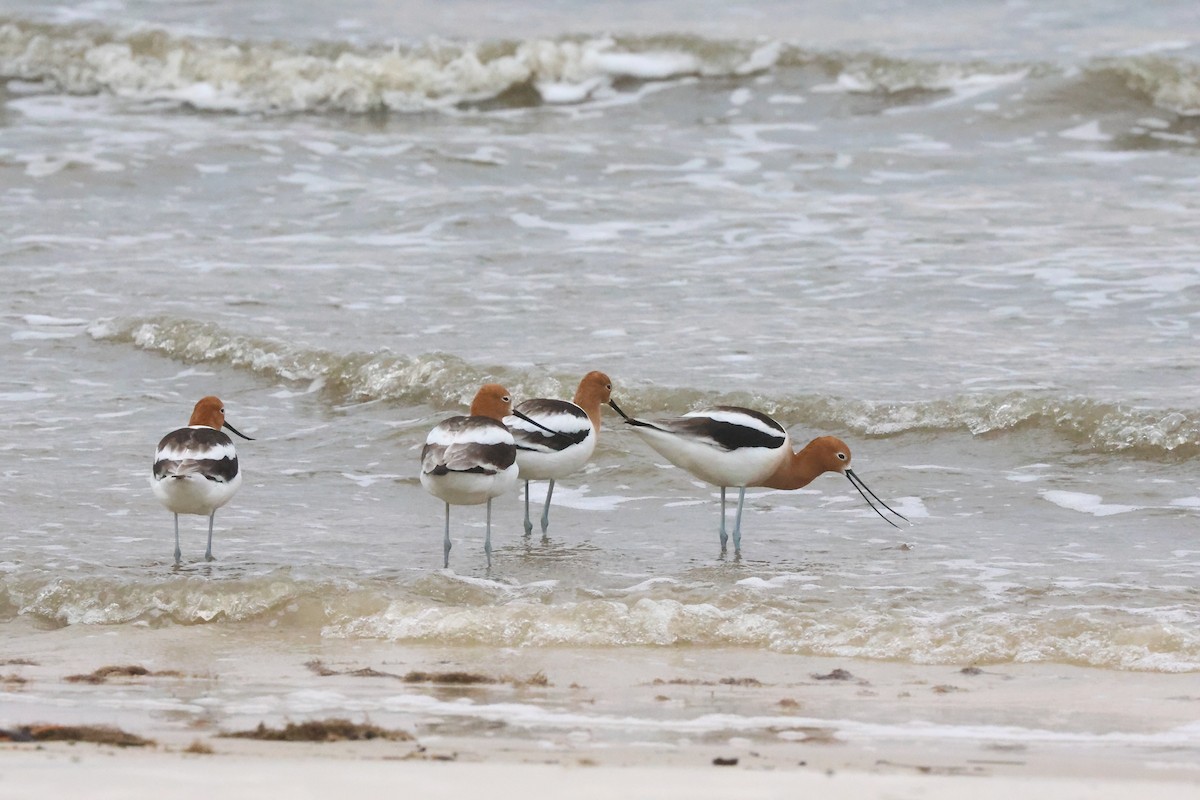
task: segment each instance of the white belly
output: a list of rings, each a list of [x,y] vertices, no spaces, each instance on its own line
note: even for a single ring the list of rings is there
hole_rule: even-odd
[[[239,471],[231,481],[223,483],[209,480],[200,475],[194,474],[176,478],[170,476],[160,479],[150,478],[154,494],[167,510],[177,514],[193,514],[207,516],[230,501],[241,485],[242,476]]]
[[[422,472],[420,479],[423,487],[433,495],[452,505],[473,505],[485,503],[492,498],[508,493],[515,488],[518,477],[518,464],[513,464],[505,470],[491,475],[471,472],[450,472],[439,475]]]
[[[563,478],[574,473],[583,468],[594,452],[597,438],[593,432],[581,442],[560,451],[552,452],[543,452],[518,449],[516,455],[521,480],[542,480]]]

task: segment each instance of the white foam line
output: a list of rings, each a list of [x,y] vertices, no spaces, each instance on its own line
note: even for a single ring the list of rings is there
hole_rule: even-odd
[[[873,739],[976,740],[1024,742],[1161,746],[1200,746],[1200,721],[1155,733],[1060,731],[1009,726],[970,725],[958,726],[916,721],[892,725],[848,720],[789,716],[742,716],[730,714],[708,714],[684,719],[654,719],[626,716],[592,715],[543,709],[532,705],[511,703],[477,704],[466,698],[450,702],[423,695],[405,695],[384,698],[383,705],[389,711],[477,718],[527,728],[576,728],[694,734],[728,731],[782,731],[814,727],[832,730],[842,737]]]

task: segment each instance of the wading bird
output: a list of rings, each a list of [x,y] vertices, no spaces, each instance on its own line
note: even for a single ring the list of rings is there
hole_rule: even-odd
[[[525,508],[524,529],[527,536],[532,532],[529,504],[529,483],[533,480],[549,480],[541,521],[542,534],[545,538],[549,523],[548,515],[556,480],[569,476],[583,467],[591,456],[597,443],[601,425],[601,406],[607,403],[621,413],[611,398],[612,386],[608,376],[598,371],[591,371],[580,382],[572,402],[557,399],[537,398],[524,401],[515,407],[525,417],[509,416],[505,420],[515,439],[520,476],[525,483]]]
[[[681,417],[646,421],[633,418],[617,410],[644,441],[674,465],[721,489],[721,520],[719,534],[723,553],[727,542],[725,512],[727,487],[738,487],[739,493],[733,536],[735,551],[740,551],[740,528],[746,488],[751,486],[790,490],[803,487],[825,472],[837,472],[845,475],[873,509],[886,521],[895,526],[872,502],[871,497],[900,519],[908,520],[881,501],[850,468],[851,456],[848,446],[835,436],[820,436],[796,453],[792,450],[789,435],[778,422],[761,412],[735,406],[718,406],[689,413]]]
[[[240,487],[242,476],[232,439],[220,430],[223,426],[245,440],[254,440],[238,431],[226,421],[222,400],[214,396],[207,396],[196,402],[188,426],[168,433],[159,443],[155,453],[151,483],[155,496],[174,515],[175,531],[175,564],[180,564],[179,514],[207,515],[209,519],[206,561],[213,561],[212,540],[215,511],[230,501]]]
[[[517,479],[516,448],[512,434],[503,423],[504,418],[512,413],[511,395],[504,387],[493,383],[480,388],[471,405],[469,416],[455,416],[436,425],[429,433],[421,454],[421,484],[430,493],[445,502],[444,566],[448,568],[451,544],[450,533],[450,506],[487,504],[487,524],[485,546],[488,566],[491,567],[491,500],[514,489]]]

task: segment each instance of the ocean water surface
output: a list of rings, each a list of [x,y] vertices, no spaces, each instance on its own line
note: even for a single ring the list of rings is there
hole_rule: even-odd
[[[631,3],[286,3],[16,2],[0,10],[0,354],[3,472],[0,488],[0,626],[130,631],[147,626],[219,625],[324,638],[471,646],[708,647],[944,664],[1043,662],[1162,673],[1200,670],[1200,23],[1193,4],[1029,3]],[[617,401],[632,414],[674,414],[715,402],[754,406],[779,418],[798,445],[823,432],[848,441],[857,473],[913,524],[891,529],[836,475],[794,492],[749,491],[741,557],[719,554],[716,491],[665,465],[610,414],[590,467],[556,487],[548,542],[522,537],[520,497],[495,502],[493,569],[484,567],[482,508],[454,509],[452,571],[440,570],[442,507],[417,482],[418,454],[428,428],[464,408],[482,381],[502,381],[516,397],[567,396],[591,368],[613,376]],[[237,443],[246,483],[216,518],[215,563],[203,562],[204,519],[182,519],[184,566],[172,567],[172,523],[147,486],[153,447],[207,393],[223,397],[230,421],[257,441]]]

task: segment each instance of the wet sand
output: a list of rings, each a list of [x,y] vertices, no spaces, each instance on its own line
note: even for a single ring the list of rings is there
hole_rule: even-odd
[[[152,747],[126,748],[80,743],[6,743],[0,746],[0,788],[15,798],[87,790],[90,797],[171,796],[260,796],[264,790],[302,797],[327,795],[350,782],[369,794],[403,786],[423,797],[466,796],[467,792],[546,798],[568,788],[577,797],[771,797],[817,790],[825,797],[1010,797],[1016,794],[1063,797],[1194,797],[1200,782],[1200,700],[1194,675],[1118,672],[1060,665],[922,665],[791,656],[736,649],[668,648],[437,648],[306,637],[292,633],[229,627],[35,630],[32,626],[8,640],[1,665],[0,728],[44,723],[110,725],[156,742]],[[280,742],[227,737],[228,733],[341,718],[411,735],[395,741]]]

